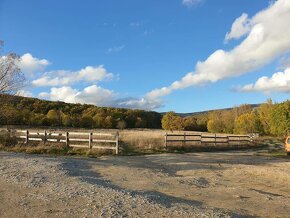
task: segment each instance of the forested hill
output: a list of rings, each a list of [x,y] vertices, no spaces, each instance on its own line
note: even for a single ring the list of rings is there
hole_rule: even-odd
[[[232,108],[226,108],[214,110],[209,110],[196,112],[188,113],[176,113],[178,116],[183,117],[195,116],[202,115],[206,115],[210,113],[214,112],[218,110],[219,111],[229,111],[233,109],[235,107],[230,107]],[[257,108],[262,104],[246,104],[249,106],[253,109]],[[162,113],[162,114],[166,114],[164,113],[166,112]]]
[[[163,113],[150,111],[126,109],[122,108],[100,107],[84,104],[72,104],[61,102],[56,102],[24,97],[14,96],[0,95],[0,125],[17,125],[67,127],[96,128],[115,128],[119,129],[132,128],[160,128],[174,130],[207,131],[217,133],[237,133],[242,134],[253,133],[257,133],[265,135],[277,135],[282,136],[290,134],[290,101],[286,101],[281,103],[274,103],[270,100],[266,103],[259,105],[252,105],[246,104],[232,108],[188,114],[177,114],[173,112],[167,112],[165,117]]]
[[[74,127],[97,128],[161,128],[161,121],[162,115],[159,113],[151,111],[135,110],[118,108],[104,107],[98,107],[93,105],[81,104],[73,104],[61,102],[56,102],[17,96],[0,95],[0,125],[20,125],[43,126],[57,126]]]

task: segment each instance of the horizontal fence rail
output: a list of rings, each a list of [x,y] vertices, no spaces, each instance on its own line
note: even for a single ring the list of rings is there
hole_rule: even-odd
[[[119,132],[113,133],[87,132],[56,132],[42,131],[44,132],[29,130],[16,130],[10,129],[10,135],[14,136],[19,139],[23,141],[27,144],[31,141],[41,141],[45,144],[46,142],[59,143],[64,143],[68,147],[84,148],[93,149],[105,149],[114,150],[117,155],[119,152]],[[107,143],[111,146],[103,145]],[[98,144],[102,143],[102,145]]]
[[[253,136],[247,135],[227,135],[207,134],[199,134],[179,133],[181,134],[173,133],[165,133],[164,140],[164,147],[166,148],[171,145],[169,144],[172,143],[177,142],[182,143],[183,146],[185,146],[187,142],[195,142],[201,144],[199,145],[208,144],[214,144],[215,146],[218,144],[236,145],[249,144],[253,142]]]

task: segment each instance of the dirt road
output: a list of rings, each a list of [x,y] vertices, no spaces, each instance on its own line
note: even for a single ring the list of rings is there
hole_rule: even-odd
[[[152,155],[144,156],[109,156],[95,159],[68,157],[50,157],[0,152],[0,217],[143,217],[248,217],[252,216],[265,217],[290,217],[290,160],[254,156],[249,152],[232,152]]]

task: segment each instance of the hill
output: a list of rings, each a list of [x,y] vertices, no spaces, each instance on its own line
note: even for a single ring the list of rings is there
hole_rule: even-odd
[[[57,126],[74,127],[97,128],[161,128],[161,114],[153,111],[136,110],[120,108],[104,107],[98,107],[93,105],[83,104],[71,104],[57,101],[57,102],[42,100],[34,98],[15,96],[0,95],[0,125],[19,125],[42,126]]]

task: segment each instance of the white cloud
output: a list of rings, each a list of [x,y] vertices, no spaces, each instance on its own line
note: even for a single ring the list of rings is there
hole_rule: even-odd
[[[132,27],[136,27],[137,28],[143,25],[142,24],[141,22],[131,22],[130,25]]]
[[[205,0],[182,0],[182,4],[188,7],[191,7],[199,4],[203,2]]]
[[[247,22],[243,22],[247,25],[251,22],[251,28],[246,38],[238,45],[229,51],[219,50],[216,51],[212,54],[203,62],[199,61],[196,65],[195,71],[187,73],[181,80],[173,82],[170,86],[159,89],[156,89],[146,94],[146,98],[159,98],[163,96],[168,95],[175,90],[182,89],[211,82],[213,83],[226,78],[235,77],[255,70],[267,64],[279,56],[290,52],[290,30],[289,26],[290,14],[290,0],[278,0],[266,9],[258,13],[251,19],[247,18]],[[239,34],[235,34],[236,38]],[[233,37],[233,32],[230,36]]]
[[[290,68],[288,68],[283,72],[278,72],[273,74],[270,78],[265,76],[258,79],[255,83],[249,84],[246,85],[240,88],[237,88],[238,91],[247,92],[256,92],[254,91],[267,93],[277,92],[281,92],[290,93]]]
[[[113,78],[113,74],[108,72],[104,67],[105,66],[101,65],[97,67],[88,66],[78,71],[72,72],[74,71],[67,71],[61,70],[48,72],[44,74],[39,78],[32,81],[33,86],[66,86],[74,84],[74,83],[83,81],[86,82],[91,83]]]
[[[99,106],[104,106],[119,107],[150,110],[157,108],[161,106],[161,102],[157,100],[148,100],[144,98],[140,99],[128,98],[117,98],[118,94],[112,90],[106,89],[96,85],[92,85],[87,87],[82,90],[75,89],[69,86],[65,86],[57,88],[55,87],[51,88],[49,93],[45,92],[41,92],[38,97],[55,101],[63,101],[69,103],[80,103],[91,104]]]
[[[19,91],[18,90],[16,94],[17,96],[28,97],[33,97],[33,96],[32,92],[25,90],[20,90]]]
[[[249,33],[251,29],[251,23],[249,19],[247,14],[243,13],[240,17],[236,19],[232,25],[231,30],[230,32],[226,34],[225,41],[227,41],[231,39],[238,39],[243,36]]]
[[[39,99],[40,98],[48,99],[50,96],[50,94],[46,92],[40,92],[38,95]]]
[[[109,48],[106,52],[107,54],[116,53],[120,52],[121,51],[125,48],[125,45],[120,45],[122,46],[117,46]]]
[[[50,65],[50,62],[48,60],[44,59],[40,59],[33,57],[30,53],[26,53],[20,57],[19,68],[23,71],[21,72],[25,73],[25,74],[30,76],[34,74],[34,73],[41,72],[49,65]]]

